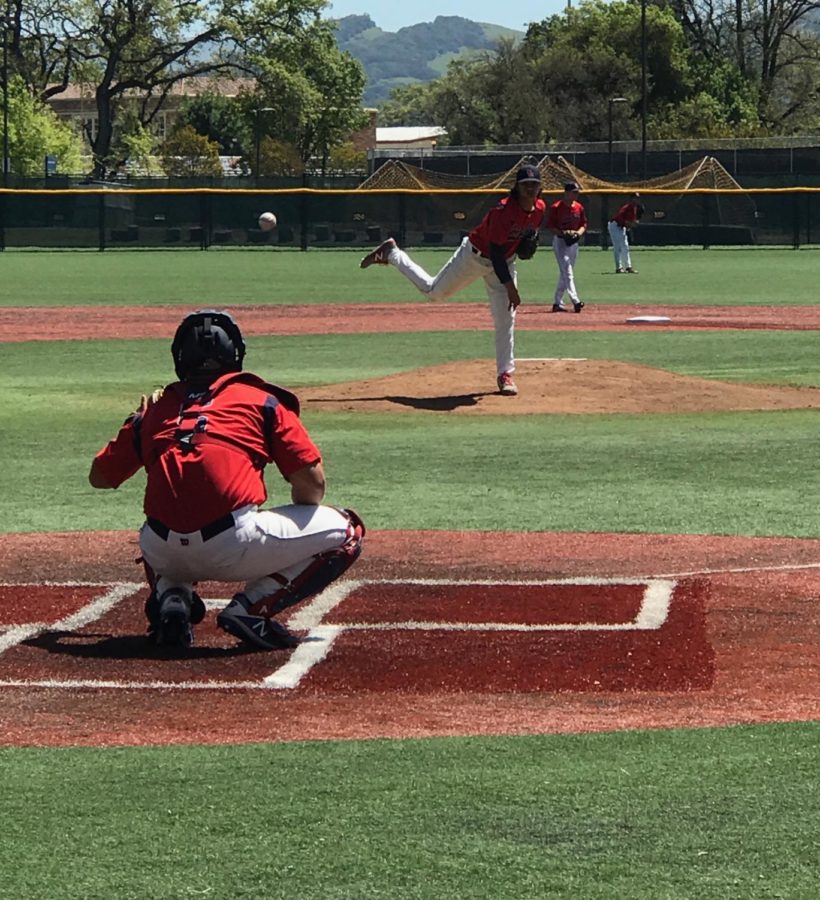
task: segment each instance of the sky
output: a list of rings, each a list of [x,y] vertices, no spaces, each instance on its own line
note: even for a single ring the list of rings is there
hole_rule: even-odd
[[[339,18],[349,15],[368,14],[378,27],[385,31],[394,32],[403,27],[434,20],[437,15],[460,16],[474,21],[498,25],[525,32],[528,23],[541,20],[565,10],[568,0],[518,0],[509,6],[492,0],[416,0],[406,6],[402,3],[374,3],[370,0],[333,0],[324,14],[326,18]]]

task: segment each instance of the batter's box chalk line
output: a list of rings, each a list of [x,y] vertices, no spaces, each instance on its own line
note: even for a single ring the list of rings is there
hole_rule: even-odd
[[[562,631],[639,631],[660,629],[667,619],[673,592],[678,578],[756,572],[777,572],[820,569],[820,563],[792,564],[703,570],[642,577],[581,577],[538,580],[364,579],[353,579],[331,585],[292,615],[288,624],[296,630],[307,632],[307,636],[290,654],[286,661],[260,680],[248,681],[153,681],[137,682],[106,679],[0,679],[0,687],[19,688],[145,690],[284,690],[296,688],[304,677],[327,656],[338,637],[346,631],[418,630],[423,631],[510,631],[533,632]],[[511,587],[644,585],[639,611],[632,621],[624,623],[594,623],[550,624],[445,622],[418,621],[332,624],[323,620],[359,588],[380,585],[467,587],[472,586]],[[76,612],[53,623],[28,623],[0,631],[0,654],[10,647],[48,630],[72,631],[92,623],[125,599],[144,589],[143,583],[47,582],[33,585],[0,583],[0,587],[105,587],[105,592]],[[229,600],[206,600],[208,608],[222,608]]]
[[[167,690],[290,689],[297,687],[304,677],[327,656],[337,638],[346,631],[416,630],[465,631],[517,631],[521,632],[603,630],[639,630],[660,628],[667,616],[675,580],[621,578],[623,579],[572,578],[534,581],[415,579],[350,580],[332,585],[299,610],[288,621],[294,630],[307,631],[307,636],[291,653],[285,662],[259,681],[120,681],[109,679],[0,679],[0,687],[87,689]],[[331,624],[324,622],[325,617],[360,587],[380,584],[417,586],[530,586],[541,587],[575,585],[600,586],[618,584],[645,585],[639,612],[630,623],[601,624],[595,623],[534,625],[509,623],[396,622]],[[37,623],[16,627],[0,637],[0,651],[49,629],[71,631],[91,623],[143,586],[129,583],[114,586],[77,612],[49,626]]]

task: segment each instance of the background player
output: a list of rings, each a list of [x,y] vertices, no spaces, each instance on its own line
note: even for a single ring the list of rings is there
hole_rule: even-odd
[[[512,376],[515,369],[514,348],[514,331],[516,310],[521,301],[517,286],[517,274],[514,258],[520,242],[527,232],[538,232],[545,214],[545,203],[538,198],[541,186],[540,174],[536,166],[523,166],[517,170],[515,183],[508,196],[503,198],[465,238],[447,263],[435,276],[431,276],[390,238],[361,260],[360,264],[363,269],[375,264],[394,266],[423,293],[431,300],[444,300],[479,278],[484,280],[494,323],[497,384],[501,395],[514,395],[519,393]]]
[[[149,398],[143,397],[138,409],[127,418],[118,435],[95,456],[88,478],[95,488],[116,488],[144,466],[147,476],[143,507],[147,517],[140,533],[140,545],[151,590],[145,609],[151,635],[159,645],[188,646],[193,640],[192,626],[203,619],[206,609],[192,587],[200,580],[245,581],[245,587],[217,617],[218,626],[253,647],[268,649],[294,646],[299,640],[272,616],[320,591],[353,564],[360,554],[365,526],[354,512],[321,505],[325,492],[325,476],[320,453],[300,421],[298,399],[288,391],[242,370],[245,345],[236,322],[226,312],[203,310],[185,317],[176,332],[171,349],[178,380]],[[290,484],[291,504],[264,511],[258,508],[267,498],[263,469],[272,462]]]
[[[588,224],[584,208],[577,198],[581,187],[575,182],[567,182],[564,186],[563,198],[550,205],[547,215],[546,226],[553,234],[553,250],[558,264],[559,274],[551,312],[568,312],[563,302],[564,293],[568,294],[576,313],[580,313],[585,304],[579,299],[574,280],[574,268],[578,251],[578,241],[586,232]]]
[[[631,194],[629,199],[608,222],[608,231],[611,239],[616,269],[616,274],[627,273],[637,274],[636,270],[632,267],[628,235],[628,230],[640,220],[644,212],[644,207],[640,201],[640,194],[636,192]]]

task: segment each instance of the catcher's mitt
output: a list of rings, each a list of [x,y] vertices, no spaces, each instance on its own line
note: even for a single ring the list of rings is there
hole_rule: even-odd
[[[566,245],[570,246],[577,243],[581,237],[577,232],[570,231],[563,233],[563,239]]]
[[[518,245],[516,252],[518,259],[523,260],[527,260],[532,258],[537,250],[539,245],[539,232],[532,228],[528,228],[523,233]]]

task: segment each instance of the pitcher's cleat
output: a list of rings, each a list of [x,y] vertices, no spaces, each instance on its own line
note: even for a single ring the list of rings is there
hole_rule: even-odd
[[[390,252],[397,246],[396,242],[393,238],[389,238],[383,242],[374,250],[361,259],[360,268],[366,268],[375,265],[387,265]]]

